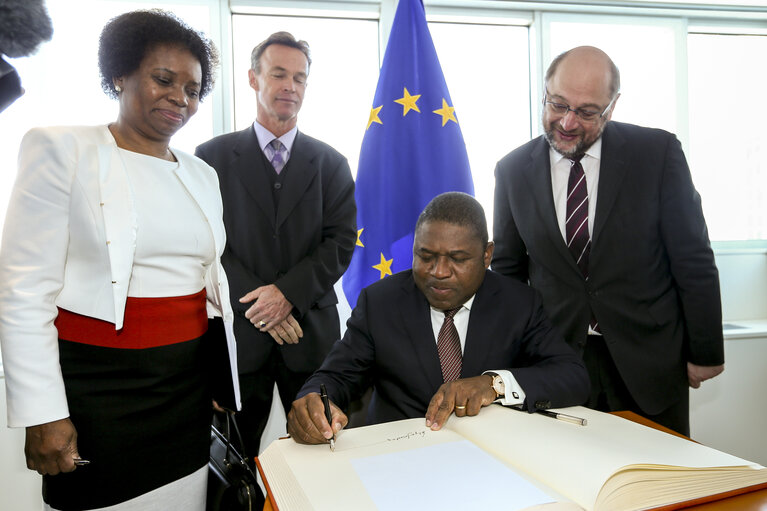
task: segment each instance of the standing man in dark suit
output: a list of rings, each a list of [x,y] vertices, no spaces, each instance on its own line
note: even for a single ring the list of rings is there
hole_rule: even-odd
[[[372,383],[374,390],[368,411],[368,424],[425,416],[427,426],[438,430],[451,414],[476,416],[482,407],[495,401],[532,410],[581,404],[587,398],[589,381],[583,363],[546,318],[538,292],[489,270],[494,244],[489,242],[484,211],[473,197],[456,191],[437,196],[427,205],[417,221],[413,249],[413,269],[390,276],[363,290],[348,322],[345,337],[336,343],[318,371],[305,384],[288,417],[288,431],[297,442],[324,443],[348,423],[343,410]],[[325,384],[332,403],[332,430],[325,417],[318,393],[320,384]]]
[[[496,170],[494,237],[496,248],[492,269],[528,283],[541,292],[546,310],[567,341],[583,355],[593,384],[588,406],[605,411],[629,409],[684,434],[689,434],[689,386],[697,388],[701,382],[717,375],[724,369],[719,280],[698,195],[680,144],[674,135],[664,131],[609,121],[619,95],[620,81],[618,70],[606,53],[594,47],[577,47],[555,58],[546,74],[543,119],[544,135],[512,151],[498,163]]]
[[[330,146],[297,130],[297,116],[302,104],[311,63],[308,44],[285,32],[277,32],[253,49],[248,79],[258,98],[256,122],[245,130],[217,137],[199,146],[195,153],[217,170],[223,199],[227,244],[222,261],[230,281],[231,299],[235,314],[234,328],[237,341],[242,404],[238,420],[250,456],[257,455],[261,436],[267,422],[275,383],[286,411],[306,379],[321,363],[334,341],[341,336],[334,285],[350,262],[356,239],[356,211],[353,180],[346,159]]]

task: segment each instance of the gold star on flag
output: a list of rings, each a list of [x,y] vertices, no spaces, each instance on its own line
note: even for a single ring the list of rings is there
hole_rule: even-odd
[[[373,265],[372,268],[380,271],[380,279],[383,279],[387,275],[392,275],[391,266],[393,259],[386,260],[382,252],[380,255],[380,263],[377,265]]]
[[[373,122],[380,123],[378,124],[383,124],[378,115],[381,110],[383,105],[382,106],[371,108],[371,110],[368,123],[367,124],[366,131],[371,126]]]
[[[410,110],[414,110],[419,113],[421,112],[416,104],[417,100],[422,96],[420,95],[410,95],[409,91],[404,87],[404,93],[403,97],[394,101],[396,103],[403,105],[403,118]]]
[[[442,116],[442,126],[444,127],[449,120],[451,120],[457,123],[454,113],[454,107],[449,106],[444,98],[442,100],[442,108],[432,112]]]
[[[364,229],[365,228],[362,228],[357,231],[357,235],[356,246],[364,247],[364,245],[361,241],[361,235]]]

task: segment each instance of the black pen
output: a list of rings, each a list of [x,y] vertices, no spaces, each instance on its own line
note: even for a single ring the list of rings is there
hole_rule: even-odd
[[[324,407],[325,414],[328,424],[332,427],[332,417],[329,400],[326,389],[324,384],[320,384],[320,389],[321,391],[320,396],[322,400]],[[333,433],[333,436],[330,440],[330,448],[333,452],[335,448],[335,433]]]
[[[540,409],[536,412],[545,416],[560,420],[574,424],[583,426],[587,426],[587,419],[581,418],[566,414],[549,410],[544,409]]]

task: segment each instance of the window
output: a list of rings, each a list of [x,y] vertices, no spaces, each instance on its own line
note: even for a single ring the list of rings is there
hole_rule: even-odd
[[[494,171],[497,161],[514,148],[528,141],[531,135],[528,27],[515,26],[444,23],[430,23],[429,27],[466,145],[475,187],[475,195],[484,208],[488,221],[488,229],[492,234]]]
[[[767,69],[759,63],[757,56],[767,55],[767,36],[751,35],[690,34],[688,38],[690,135],[689,161],[694,174],[696,185],[703,199],[703,206],[711,238],[717,240],[767,240],[767,142],[762,132],[762,115],[759,107],[763,86],[767,78]]]

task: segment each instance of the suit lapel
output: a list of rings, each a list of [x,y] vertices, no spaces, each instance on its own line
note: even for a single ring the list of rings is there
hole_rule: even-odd
[[[306,190],[314,179],[317,173],[317,169],[312,163],[315,154],[311,145],[307,144],[302,134],[298,132],[295,139],[288,162],[286,166],[287,170],[283,179],[283,186],[276,217],[276,223],[277,229],[282,224],[304,195]]]
[[[612,209],[622,184],[626,171],[625,151],[624,150],[625,140],[617,131],[613,123],[609,121],[603,134],[602,151],[599,177],[597,202],[592,235],[592,250],[597,247],[599,236]]]
[[[231,167],[253,199],[273,226],[275,221],[274,206],[270,182],[266,172],[273,170],[265,168],[265,160],[253,128],[250,126],[241,132],[233,149],[233,161]]]
[[[487,332],[487,325],[491,324],[489,318],[497,309],[495,298],[499,288],[494,281],[488,279],[487,275],[477,292],[471,308],[463,355],[461,376],[462,378],[473,375],[478,375],[489,368],[486,358],[488,353],[487,346],[495,341]]]
[[[531,188],[531,200],[535,201],[535,207],[541,220],[542,226],[553,245],[561,257],[565,258],[573,269],[580,272],[567,247],[558,224],[552,191],[551,168],[549,146],[541,135],[537,145],[530,155],[530,164],[523,173]]]
[[[427,300],[416,286],[411,277],[403,285],[402,299],[398,301],[399,319],[406,329],[410,341],[423,370],[424,374],[432,388],[437,389],[443,382],[442,372],[430,317],[430,310]]]

